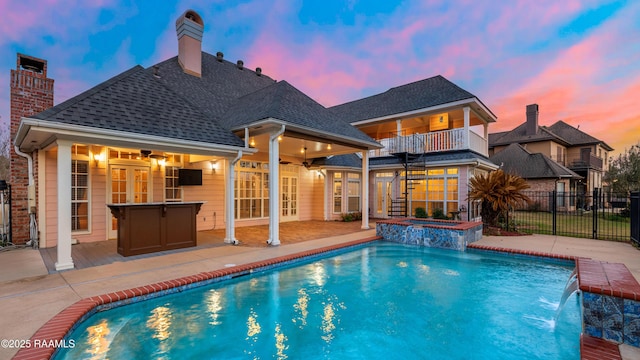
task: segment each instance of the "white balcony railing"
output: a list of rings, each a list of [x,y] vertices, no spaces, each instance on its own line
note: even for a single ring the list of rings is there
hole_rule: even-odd
[[[471,131],[467,131],[463,128],[404,136],[396,136],[385,139],[377,140],[385,147],[382,149],[369,151],[371,157],[387,156],[396,153],[406,152],[415,154],[459,150],[473,150],[488,157],[487,144],[487,140],[481,136]]]

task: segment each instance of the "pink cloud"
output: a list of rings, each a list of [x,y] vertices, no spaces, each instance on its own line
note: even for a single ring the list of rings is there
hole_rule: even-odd
[[[493,106],[500,119],[492,131],[509,130],[525,120],[525,105],[537,102],[540,106],[540,125],[550,125],[558,120],[562,120],[606,142],[619,151],[640,141],[640,111],[637,107],[637,95],[640,91],[640,73],[626,73],[623,78],[616,78],[617,72],[626,67],[633,68],[633,60],[621,58],[619,48],[624,47],[626,40],[623,31],[607,25],[581,42],[560,53],[544,70],[501,98],[494,100],[497,105]],[[612,54],[617,54],[612,62]]]
[[[95,12],[112,5],[113,0],[74,1],[60,0],[34,1],[0,1],[0,14],[2,14],[2,21],[0,21],[0,46],[9,42],[26,41],[31,36],[39,37],[39,33],[54,37],[79,31],[90,31],[95,23]],[[78,9],[83,9],[79,14]]]

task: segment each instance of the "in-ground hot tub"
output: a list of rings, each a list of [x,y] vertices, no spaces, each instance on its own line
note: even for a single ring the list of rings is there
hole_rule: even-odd
[[[377,221],[376,226],[376,235],[381,236],[386,240],[406,244],[420,245],[430,247],[444,248],[464,251],[467,245],[481,239],[483,226],[482,222],[471,222],[444,220],[408,218],[403,219],[383,220]]]

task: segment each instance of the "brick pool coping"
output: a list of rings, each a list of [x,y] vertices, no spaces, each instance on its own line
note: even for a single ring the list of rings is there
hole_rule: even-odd
[[[82,299],[63,310],[48,321],[30,338],[29,344],[44,344],[43,346],[24,348],[20,349],[12,359],[18,360],[29,359],[48,359],[52,357],[59,344],[64,344],[63,340],[76,324],[95,311],[98,307],[126,300],[160,293],[167,290],[178,288],[213,279],[247,274],[254,270],[320,254],[381,240],[380,236],[372,237],[300,252],[264,260],[201,273],[194,275],[96,296]],[[581,359],[621,359],[617,344],[583,335],[580,340]],[[474,249],[552,258],[577,261],[578,257],[537,252],[501,248],[471,244],[467,247]],[[604,358],[602,354],[610,354]]]

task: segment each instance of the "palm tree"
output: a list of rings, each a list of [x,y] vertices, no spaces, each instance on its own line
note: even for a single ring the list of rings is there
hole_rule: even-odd
[[[519,176],[505,173],[503,170],[498,170],[485,175],[476,176],[470,180],[470,187],[469,200],[482,200],[481,210],[481,214],[484,224],[491,226],[496,226],[500,215],[506,215],[510,208],[523,203],[530,203],[532,200],[521,191],[530,188],[525,180]]]

